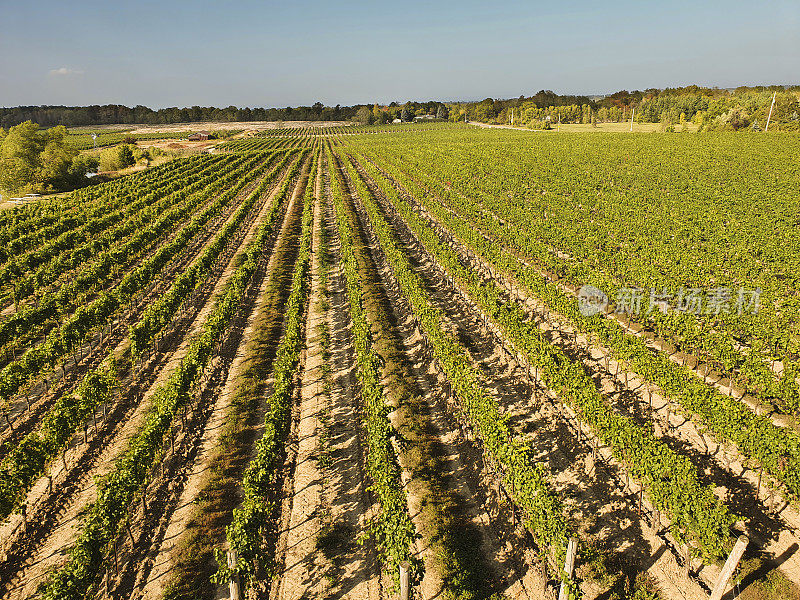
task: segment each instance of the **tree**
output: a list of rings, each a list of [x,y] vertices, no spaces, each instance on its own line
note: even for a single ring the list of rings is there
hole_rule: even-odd
[[[8,133],[0,136],[0,188],[13,193],[36,191],[40,192],[65,189],[74,184],[74,172],[71,165],[79,152],[67,143],[66,128],[60,126],[45,130],[40,129],[39,124],[27,121],[10,129]]]
[[[119,147],[118,154],[118,158],[121,169],[132,165],[136,162],[131,146],[127,144],[124,144]]]
[[[404,122],[408,122],[413,121],[414,113],[409,109],[408,105],[405,105],[402,110],[400,119]]]
[[[37,172],[39,168],[39,156],[44,148],[44,139],[40,132],[39,126],[31,121],[27,121],[11,128],[4,138],[2,148],[0,148],[0,187],[15,194],[32,188],[37,182]]]
[[[471,116],[475,120],[483,122],[487,122],[496,116],[494,109],[494,100],[487,98],[474,106],[474,112]]]
[[[353,120],[362,125],[367,125],[371,123],[372,117],[372,111],[366,106],[362,106],[358,110],[353,118]]]
[[[46,187],[63,188],[69,185],[73,160],[78,156],[79,152],[66,142],[67,136],[67,131],[65,127],[59,126],[44,131],[45,146],[39,158],[41,171],[39,178]]]
[[[436,118],[445,120],[448,119],[449,113],[448,108],[443,104],[439,104],[436,114]]]
[[[388,117],[387,113],[380,108],[378,104],[374,104],[372,111],[373,122],[377,124],[383,124],[388,121]]]
[[[87,173],[97,171],[99,167],[99,159],[95,156],[88,154],[80,154],[73,159],[70,171],[70,176],[77,186],[84,179]]]

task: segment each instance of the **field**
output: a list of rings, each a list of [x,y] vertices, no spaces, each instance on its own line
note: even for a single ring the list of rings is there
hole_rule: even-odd
[[[800,318],[800,176],[797,135],[538,132],[438,123],[361,127],[326,124],[255,129],[216,145],[216,153],[188,156],[106,183],[0,212],[0,596],[10,599],[199,599],[240,598],[380,600],[399,597],[401,573],[408,573],[413,597],[426,599],[538,599],[635,600],[706,600],[738,539],[748,543],[724,597],[757,600],[800,598]],[[564,574],[570,539],[578,543],[573,573]],[[587,307],[586,284],[606,300]]]
[[[165,132],[134,133],[129,130],[113,130],[109,132],[101,130],[92,131],[85,133],[80,130],[72,130],[68,137],[68,142],[74,147],[79,150],[88,150],[95,147],[100,148],[119,144],[127,140],[138,141],[160,140],[167,139],[184,139],[189,133]],[[97,138],[92,138],[93,134]]]

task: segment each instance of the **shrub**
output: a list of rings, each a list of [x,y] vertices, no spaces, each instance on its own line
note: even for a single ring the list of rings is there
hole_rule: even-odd
[[[119,147],[118,152],[118,159],[120,167],[123,168],[130,166],[136,163],[136,159],[133,152],[132,145],[124,144]]]

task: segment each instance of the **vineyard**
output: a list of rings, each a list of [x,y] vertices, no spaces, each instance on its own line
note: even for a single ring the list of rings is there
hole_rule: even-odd
[[[146,141],[168,139],[175,138],[180,139],[184,139],[192,132],[170,133],[155,132],[149,133],[138,133],[134,134],[127,131],[98,131],[94,132],[72,131],[68,136],[67,140],[70,145],[79,150],[86,150],[95,147],[103,147],[115,145],[124,142]]]
[[[9,600],[299,598],[393,599],[776,600],[800,597],[800,232],[796,134],[555,134],[437,122],[370,126],[281,127],[222,142],[215,153],[183,157],[122,178],[0,212],[0,596]],[[587,311],[586,288],[604,301]],[[97,143],[115,143],[126,134],[114,130]]]

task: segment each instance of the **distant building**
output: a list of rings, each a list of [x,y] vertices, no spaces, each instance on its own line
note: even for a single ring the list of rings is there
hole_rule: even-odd
[[[393,124],[397,124],[402,123],[401,119],[397,118],[395,118],[392,122]]]
[[[434,115],[427,114],[425,115],[414,116],[414,121],[425,120],[431,120],[436,119]]]
[[[205,131],[201,131],[190,135],[187,139],[190,141],[204,141],[208,140],[210,136],[209,132]]]

